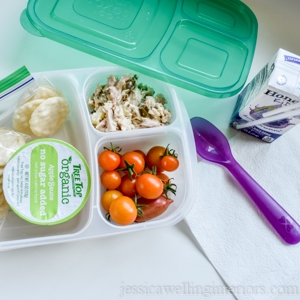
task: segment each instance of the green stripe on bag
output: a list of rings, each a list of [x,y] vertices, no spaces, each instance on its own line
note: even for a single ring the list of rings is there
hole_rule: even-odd
[[[24,66],[20,68],[13,73],[6,77],[0,81],[0,93],[12,87],[21,81],[31,76],[30,71],[29,73],[28,69]]]

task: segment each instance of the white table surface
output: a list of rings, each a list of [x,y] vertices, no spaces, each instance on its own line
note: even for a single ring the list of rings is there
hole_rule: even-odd
[[[185,222],[181,221],[177,225],[165,228],[103,238],[0,252],[0,284],[1,288],[0,299],[10,300],[15,299],[74,299],[120,299],[122,295],[127,299],[205,299],[204,295],[182,295],[179,290],[183,285],[200,286],[203,290],[210,286],[224,288],[225,284],[208,261],[190,232]],[[34,36],[26,32],[20,25],[19,16],[27,4],[27,0],[0,0],[0,77],[1,79],[25,64],[31,72],[112,65],[110,63],[47,39]],[[256,14],[259,23],[257,47],[248,80],[252,78],[276,52],[280,47],[296,54],[300,55],[299,20],[300,0],[243,0]],[[206,101],[199,95],[178,89],[179,95],[190,102],[188,111],[190,115],[211,116],[212,109],[216,114],[212,119],[222,130],[227,131],[228,119],[234,104],[232,99]],[[298,286],[299,295],[278,295],[278,300],[300,299],[300,278],[290,286]],[[179,287],[178,292],[151,295],[156,291],[160,292],[163,286]],[[217,295],[210,295],[210,299],[235,299],[225,290]],[[128,292],[134,293],[134,287],[140,287],[145,295],[124,295]]]

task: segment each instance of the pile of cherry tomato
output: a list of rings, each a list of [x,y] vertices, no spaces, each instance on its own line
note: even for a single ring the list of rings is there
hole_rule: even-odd
[[[176,170],[179,166],[179,161],[175,150],[162,146],[154,146],[146,153],[140,150],[134,150],[121,154],[121,148],[115,147],[111,144],[111,148],[105,148],[98,156],[98,164],[103,170],[100,176],[100,183],[107,189],[101,197],[101,205],[107,212],[106,217],[109,221],[111,219],[116,223],[120,225],[128,225],[134,222],[143,222],[154,218],[162,214],[174,200],[168,198],[168,191],[176,195],[176,186],[165,172],[171,172]]]

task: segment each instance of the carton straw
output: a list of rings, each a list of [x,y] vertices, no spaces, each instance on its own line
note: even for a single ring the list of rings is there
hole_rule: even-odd
[[[286,118],[290,118],[300,115],[300,110],[296,109],[297,110],[292,110],[282,113],[278,115],[277,114],[269,117],[261,118],[257,120],[246,122],[248,123],[239,124],[234,127],[237,129],[241,129],[254,126],[263,124],[271,122],[280,120]]]
[[[291,105],[281,107],[276,109],[262,114],[262,117],[269,117],[273,115],[276,115],[280,113],[286,112],[291,110],[295,110],[300,108],[300,103],[296,103]]]

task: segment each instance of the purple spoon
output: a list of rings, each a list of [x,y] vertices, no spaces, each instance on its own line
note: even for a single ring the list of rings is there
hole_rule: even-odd
[[[284,241],[289,244],[297,244],[300,240],[300,226],[252,177],[242,168],[234,158],[231,152],[230,146],[227,139],[220,130],[207,120],[200,117],[193,117],[191,121],[197,151],[198,155],[207,160],[221,165],[227,168],[253,201],[261,212]]]

